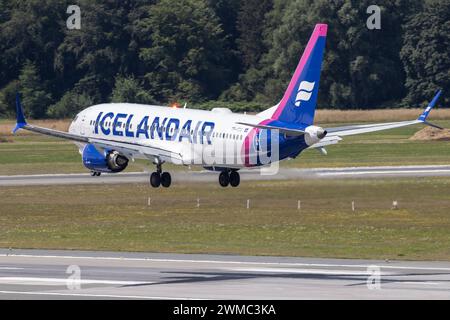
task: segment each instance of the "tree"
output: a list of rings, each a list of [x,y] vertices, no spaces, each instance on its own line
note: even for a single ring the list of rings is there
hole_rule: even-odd
[[[450,2],[429,1],[425,3],[424,10],[411,16],[404,26],[403,46],[401,52],[401,58],[407,75],[405,85],[408,91],[405,101],[411,106],[424,106],[429,102],[438,88],[443,89],[443,95],[440,101],[448,105],[450,101],[450,56],[449,52],[450,44]]]
[[[40,0],[18,1],[10,0],[6,1],[2,0],[0,3],[8,8],[5,12],[1,14],[0,23],[0,87],[4,86],[12,80],[17,78],[24,63],[28,60],[35,64],[44,78],[48,80],[54,79],[53,64],[53,60],[57,47],[63,40],[63,31],[65,27],[65,17],[66,7],[62,1],[54,0]]]
[[[44,116],[46,112],[48,106],[52,100],[51,95],[47,93],[35,65],[28,60],[23,67],[20,74],[19,79],[19,85],[22,95],[22,102],[26,112],[33,118],[40,118]]]
[[[117,76],[116,79],[115,86],[112,93],[112,102],[121,103],[130,103],[151,104],[155,102],[154,98],[150,94],[146,92],[141,82],[133,77],[129,77]]]
[[[53,118],[71,118],[79,112],[84,109],[92,105],[93,105],[93,100],[90,96],[85,93],[78,93],[75,91],[69,91],[55,104],[49,107],[47,111],[47,116]]]
[[[133,30],[134,19],[139,18],[141,8],[147,8],[148,1],[138,0],[119,1],[111,0],[99,1],[82,0],[78,1],[82,14],[82,26],[80,30],[65,30],[65,38],[58,48],[54,63],[58,75],[59,83],[65,84],[61,89],[61,93],[74,86],[80,87],[78,91],[87,94],[96,102],[107,101],[111,94],[116,74],[120,73],[131,74],[138,73],[142,66],[139,64],[138,49],[133,37]]]
[[[247,68],[256,68],[261,57],[267,50],[263,40],[263,35],[265,24],[265,17],[272,8],[272,0],[248,0],[242,2],[238,15],[237,22],[237,28],[239,31],[239,37],[237,41],[243,65]]]
[[[250,101],[254,99],[256,95],[264,90],[265,77],[263,72],[259,69],[261,58],[267,52],[268,44],[264,42],[264,32],[267,27],[267,15],[271,12],[273,0],[249,0],[247,1],[242,1],[236,22],[239,36],[236,40],[238,46],[241,63],[245,68],[244,73],[239,76],[239,80],[234,84],[219,97],[223,100],[240,101]]]
[[[406,15],[414,6],[414,2],[399,0],[394,2],[381,0],[378,4],[382,12],[382,30],[367,30],[366,25],[366,9],[372,3],[368,1],[355,2],[348,0],[328,1],[322,0],[311,2],[306,0],[294,1],[275,0],[274,8],[270,14],[265,33],[266,42],[269,46],[269,51],[261,58],[259,70],[255,75],[263,78],[265,83],[263,93],[258,99],[264,101],[280,99],[306,45],[314,25],[321,21],[327,23],[329,27],[322,74],[319,105],[334,108],[368,108],[381,105],[391,100],[403,98],[404,93],[404,72],[401,66],[399,55],[401,44],[401,25]],[[257,91],[254,97],[258,97]]]
[[[18,81],[17,80],[13,80],[6,86],[1,90],[0,91],[0,117],[9,116],[13,114],[14,114],[14,109],[16,97],[16,93],[20,90]]]
[[[149,17],[142,20],[140,27],[143,32],[151,30],[150,34],[146,33],[147,42],[140,52],[140,58],[145,64],[145,78],[150,94],[160,101],[166,101],[174,99],[188,99],[194,101],[199,101],[206,98],[216,98],[227,85],[230,72],[226,64],[223,35],[223,31],[217,18],[205,0],[183,0],[174,2],[169,0],[162,0],[152,6],[149,12]]]
[[[241,57],[237,42],[240,32],[237,21],[240,8],[240,6],[247,1],[235,0],[208,0],[208,4],[212,9],[218,18],[223,31],[224,51],[222,65],[226,65],[229,70],[227,81],[229,83],[233,83],[237,81],[239,76],[243,71],[244,64],[242,64]]]

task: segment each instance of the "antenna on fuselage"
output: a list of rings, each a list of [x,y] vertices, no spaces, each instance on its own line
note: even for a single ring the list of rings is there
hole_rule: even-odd
[[[187,105],[187,103],[186,101],[183,107],[183,109],[186,109]]]

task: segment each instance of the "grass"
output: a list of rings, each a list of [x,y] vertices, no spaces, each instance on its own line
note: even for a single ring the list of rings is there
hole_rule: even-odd
[[[33,187],[9,187],[0,189],[0,247],[168,252],[191,253],[210,253],[358,258],[433,260],[450,260],[450,199],[448,195],[450,178],[417,178],[419,179],[274,181],[270,182],[243,182],[239,189],[223,189],[214,184],[174,185],[172,189],[154,190],[140,184],[128,185]],[[391,210],[392,200],[398,200],[399,210]],[[351,200],[356,202],[356,212],[351,211]],[[296,209],[299,198],[302,202],[301,212]],[[246,200],[251,200],[251,209],[246,209]],[[147,206],[147,198],[151,196],[151,207]],[[200,208],[196,207],[196,198],[200,198]]]

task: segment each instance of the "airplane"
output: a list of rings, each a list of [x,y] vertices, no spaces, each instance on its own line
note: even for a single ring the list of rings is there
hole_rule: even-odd
[[[17,122],[13,134],[21,129],[73,141],[79,148],[83,165],[91,171],[91,175],[98,176],[102,173],[117,173],[126,169],[130,160],[139,159],[151,160],[157,169],[150,175],[150,185],[155,188],[170,186],[172,181],[170,173],[162,170],[163,163],[172,163],[180,165],[198,165],[210,170],[219,172],[219,184],[223,187],[231,186],[236,188],[240,183],[239,170],[243,168],[257,168],[286,159],[295,158],[305,149],[317,149],[326,154],[324,147],[338,143],[346,136],[397,128],[421,123],[443,129],[427,121],[427,117],[439,98],[441,91],[437,93],[428,106],[416,120],[396,122],[355,125],[341,127],[325,128],[314,125],[314,118],[319,88],[319,82],[328,26],[324,24],[317,24],[309,40],[291,80],[280,102],[276,105],[255,115],[234,113],[226,108],[216,108],[209,111],[184,108],[123,103],[100,104],[89,107],[77,114],[66,132],[35,126],[27,123],[18,93],[16,100]],[[263,152],[266,156],[271,155],[272,149],[261,150],[261,140],[271,141],[271,137],[275,137],[276,142],[277,156],[267,162],[261,161]],[[234,150],[232,159],[240,161],[228,161],[226,150]],[[206,162],[204,152],[207,148],[213,149]],[[261,138],[265,132],[267,138]]]

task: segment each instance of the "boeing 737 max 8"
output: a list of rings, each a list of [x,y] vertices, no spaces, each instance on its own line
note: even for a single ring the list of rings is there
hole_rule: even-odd
[[[315,148],[324,151],[325,146],[337,143],[345,136],[390,129],[422,123],[430,125],[426,120],[430,111],[438,99],[440,91],[417,120],[388,123],[369,124],[330,128],[324,128],[314,125],[314,118],[319,87],[320,74],[327,32],[327,24],[317,24],[280,103],[273,107],[255,115],[237,114],[225,108],[216,108],[211,111],[122,103],[103,104],[92,106],[80,112],[74,119],[67,132],[34,126],[26,122],[18,94],[16,101],[17,123],[13,132],[22,129],[74,141],[78,145],[84,166],[90,170],[94,176],[104,173],[115,173],[123,171],[132,159],[150,159],[156,166],[156,171],[151,174],[150,183],[153,187],[170,187],[172,178],[168,172],[163,172],[162,167],[163,163],[173,163],[183,165],[198,165],[211,170],[219,171],[219,182],[221,186],[238,186],[240,182],[239,169],[266,166],[288,158],[296,158],[304,149]]]

